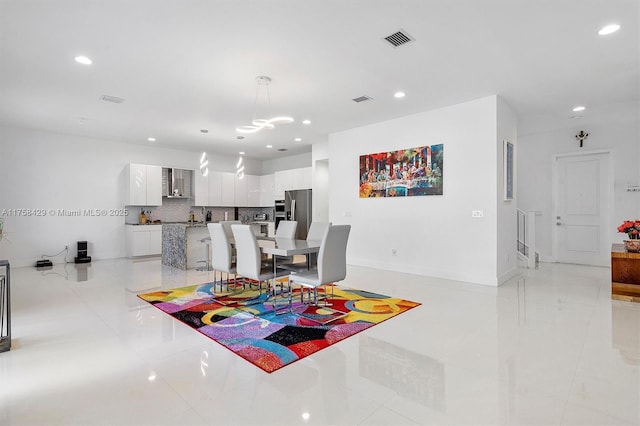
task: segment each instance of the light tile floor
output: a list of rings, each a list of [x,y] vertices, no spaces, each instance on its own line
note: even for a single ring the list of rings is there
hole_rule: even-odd
[[[350,266],[343,285],[422,302],[421,306],[270,375],[137,298],[137,293],[210,281],[212,273],[177,270],[161,266],[158,260],[121,260],[97,261],[85,268],[71,264],[44,271],[26,268],[12,269],[13,315],[13,350],[0,354],[0,425],[110,424],[199,425],[210,424],[303,425],[522,424],[533,425],[640,424],[640,304],[610,300],[610,269],[563,264],[542,264],[539,270],[526,270],[517,278],[498,288]]]

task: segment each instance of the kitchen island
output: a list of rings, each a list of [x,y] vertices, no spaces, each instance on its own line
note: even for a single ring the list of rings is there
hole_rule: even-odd
[[[164,223],[162,226],[162,264],[184,270],[196,268],[198,265],[203,266],[197,262],[205,261],[206,253],[206,245],[201,240],[209,237],[208,229],[205,223],[199,222],[184,222],[182,223]]]

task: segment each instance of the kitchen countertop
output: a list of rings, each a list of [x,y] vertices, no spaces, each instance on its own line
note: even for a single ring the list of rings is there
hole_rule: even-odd
[[[166,225],[183,226],[187,228],[204,227],[206,227],[207,224],[203,222],[165,222],[162,224]]]
[[[160,225],[181,225],[189,227],[203,227],[207,225],[203,222],[163,222],[159,223],[147,223],[143,224],[137,223],[126,223],[126,225],[135,226],[139,226]],[[208,222],[211,223],[215,223],[213,222]]]

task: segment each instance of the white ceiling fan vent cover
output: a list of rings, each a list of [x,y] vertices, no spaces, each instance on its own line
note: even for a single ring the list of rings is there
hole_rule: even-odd
[[[395,48],[406,44],[410,42],[416,40],[404,30],[400,30],[390,35],[383,38]]]
[[[119,104],[124,102],[124,99],[122,98],[117,97],[108,95],[103,95],[98,99],[108,102],[110,102]]]
[[[372,98],[366,95],[365,95],[355,98],[352,99],[354,102],[359,103],[372,100]]]

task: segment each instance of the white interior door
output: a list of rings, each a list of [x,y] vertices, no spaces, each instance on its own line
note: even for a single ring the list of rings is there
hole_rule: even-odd
[[[557,262],[604,266],[608,266],[610,257],[609,223],[610,198],[612,191],[609,169],[609,153],[595,153],[584,155],[560,156],[555,159],[555,212],[554,216],[555,256]]]

